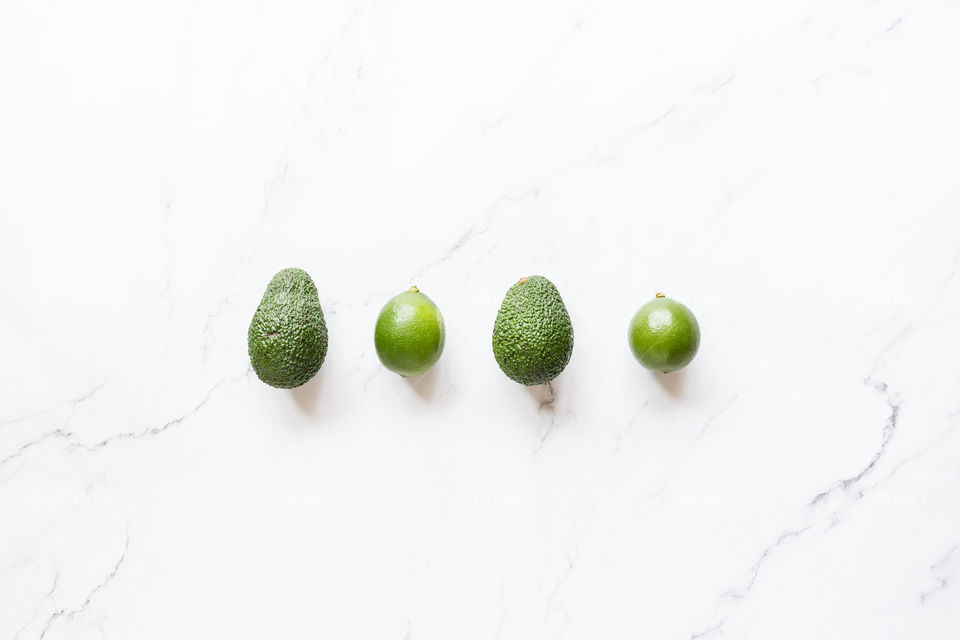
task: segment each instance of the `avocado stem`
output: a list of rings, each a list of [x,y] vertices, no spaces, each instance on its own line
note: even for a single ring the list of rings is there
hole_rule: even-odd
[[[528,277],[522,277],[518,282],[518,284],[522,284],[526,282],[528,279]]]
[[[413,293],[418,293],[419,291],[418,287],[414,285],[409,288],[408,292]]]

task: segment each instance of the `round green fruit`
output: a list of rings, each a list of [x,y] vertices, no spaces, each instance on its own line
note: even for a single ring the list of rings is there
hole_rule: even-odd
[[[385,304],[378,317],[375,329],[375,345],[379,359],[386,368],[404,377],[424,374],[440,359],[445,340],[445,331],[443,319],[439,309],[433,301],[413,286],[409,290],[394,297]]]
[[[697,321],[690,309],[681,303],[657,293],[655,298],[641,307],[632,318],[628,332],[628,340],[634,356],[646,368],[667,373],[681,369],[691,362],[698,351],[700,339],[700,329]]]

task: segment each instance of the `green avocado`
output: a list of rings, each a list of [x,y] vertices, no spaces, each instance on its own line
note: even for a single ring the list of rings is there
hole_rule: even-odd
[[[505,296],[495,321],[492,340],[494,356],[502,371],[512,380],[528,386],[548,383],[562,372],[571,358],[573,346],[573,330],[569,314],[557,289],[548,279],[541,276],[524,277],[509,289]]]
[[[298,268],[289,268],[281,271],[272,278],[251,321],[248,332],[248,351],[253,369],[264,383],[277,388],[293,388],[302,385],[315,375],[323,363],[328,348],[328,334],[316,286],[308,273]]]

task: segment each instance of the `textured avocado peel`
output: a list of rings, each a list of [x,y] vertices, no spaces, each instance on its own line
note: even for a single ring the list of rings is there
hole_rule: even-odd
[[[529,386],[547,383],[559,375],[564,369],[571,358],[573,346],[573,329],[569,315],[561,297],[553,283],[541,276],[523,277],[507,291],[495,321],[492,342],[495,359],[503,372],[514,381]]]
[[[272,278],[252,319],[248,331],[248,351],[253,369],[264,383],[277,388],[293,388],[304,384],[318,372],[325,358],[328,344],[328,334],[316,286],[310,276],[303,269],[289,268],[281,271]]]

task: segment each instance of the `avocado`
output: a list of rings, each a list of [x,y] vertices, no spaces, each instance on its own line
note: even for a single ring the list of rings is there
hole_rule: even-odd
[[[552,282],[541,276],[523,277],[507,291],[495,321],[492,341],[494,355],[502,371],[512,380],[528,386],[548,383],[562,372],[571,358],[573,346],[573,330],[570,317],[558,291]]]
[[[272,278],[252,319],[248,331],[248,351],[253,369],[264,383],[277,388],[292,388],[302,385],[315,375],[323,363],[328,348],[328,334],[316,286],[307,272],[297,268],[288,268],[279,272]]]

